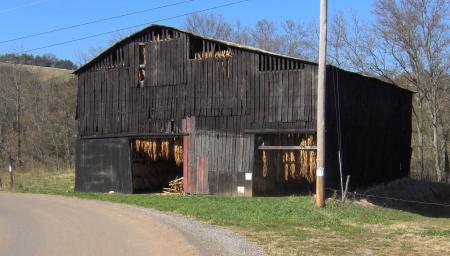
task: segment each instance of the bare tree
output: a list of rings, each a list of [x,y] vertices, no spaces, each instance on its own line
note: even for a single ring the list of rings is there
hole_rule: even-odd
[[[223,16],[212,13],[207,14],[193,14],[187,17],[184,23],[184,27],[187,31],[211,37],[235,42],[241,44],[253,46],[265,50],[281,54],[313,60],[317,57],[317,43],[311,33],[314,29],[312,23],[308,24],[297,22],[293,20],[287,20],[281,23],[277,23],[267,19],[258,20],[253,27],[243,26],[241,22],[237,20],[234,24],[225,20]]]
[[[415,112],[420,126],[423,126],[423,113],[427,114],[431,127],[430,142],[432,146],[434,158],[434,166],[437,181],[442,181],[443,170],[442,161],[442,142],[446,144],[444,134],[448,127],[444,127],[440,124],[446,100],[449,94],[449,84],[444,82],[449,73],[450,43],[448,19],[449,21],[449,2],[445,0],[403,0],[399,1],[389,0],[377,0],[375,5],[374,13],[377,18],[375,30],[384,45],[383,49],[391,55],[393,60],[401,69],[402,74],[406,77],[411,87],[417,91],[416,100],[418,111]]]
[[[328,54],[328,62],[333,64],[340,68],[348,68],[349,64],[346,62],[348,61],[346,57],[345,49],[346,42],[348,35],[347,28],[347,24],[345,19],[342,13],[338,13],[332,18],[330,26],[330,31],[329,33],[327,50]]]
[[[23,130],[23,122],[22,118],[23,112],[23,100],[26,88],[25,87],[30,83],[29,74],[21,65],[18,65],[13,68],[11,67],[3,69],[0,75],[0,79],[4,84],[2,95],[2,99],[4,103],[2,111],[5,115],[3,119],[3,128],[6,128],[9,123],[10,129],[9,137],[3,138],[3,144],[7,149],[8,155],[12,155],[13,145],[11,138],[15,138],[15,155],[17,167],[21,167],[23,163],[22,154]]]
[[[239,20],[235,22],[234,28],[233,35],[231,40],[239,44],[246,45],[251,45],[251,38],[249,28],[242,25],[242,24]]]
[[[3,84],[0,88],[0,166],[8,166],[9,156],[14,159],[15,167],[19,167],[19,162],[25,169],[32,169],[29,167],[71,167],[73,160],[73,151],[76,131],[74,115],[75,111],[76,87],[74,79],[68,76],[53,76],[51,70],[30,71],[30,67],[19,65],[0,65],[0,80]]]
[[[187,31],[198,34],[215,38],[225,40],[232,41],[233,32],[232,28],[229,22],[227,22],[223,16],[216,14],[212,13],[202,14],[197,13],[193,13],[186,18],[183,26]]]
[[[263,19],[258,21],[257,21],[254,27],[250,32],[252,39],[252,43],[255,47],[272,52],[281,53],[282,51],[281,47],[282,41],[281,37],[277,34],[277,24],[274,22],[267,19]]]
[[[297,22],[293,20],[286,20],[280,24],[284,32],[280,35],[281,47],[280,52],[286,55],[305,59],[310,60],[315,60],[317,57],[317,48],[318,40],[312,35],[315,28],[311,27],[312,23],[308,25],[303,23]]]

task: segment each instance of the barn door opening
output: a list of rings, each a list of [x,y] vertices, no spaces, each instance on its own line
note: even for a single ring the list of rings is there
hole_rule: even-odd
[[[164,188],[168,188],[170,182],[183,177],[183,138],[158,138],[156,139],[136,139],[132,140],[132,175],[133,191],[134,193],[157,192],[162,192]],[[182,179],[179,183],[182,184]]]
[[[255,163],[253,177],[253,195],[260,196],[271,196],[309,193],[314,191],[316,164],[316,138],[315,134],[265,134],[263,135],[256,135],[256,142]]]

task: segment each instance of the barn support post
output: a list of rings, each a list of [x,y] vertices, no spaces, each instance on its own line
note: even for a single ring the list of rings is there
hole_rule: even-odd
[[[316,182],[316,207],[321,208],[324,206],[324,185],[325,180],[324,176],[325,174],[325,143],[325,93],[326,51],[327,29],[327,0],[321,0],[320,27],[320,43],[319,54],[318,77],[317,106],[317,159]]]
[[[192,163],[190,162],[191,156],[191,146],[192,123],[192,117],[186,117],[182,119],[182,131],[188,135],[183,136],[183,182],[184,192],[187,193],[192,193],[196,192],[192,189],[192,181],[190,164]]]

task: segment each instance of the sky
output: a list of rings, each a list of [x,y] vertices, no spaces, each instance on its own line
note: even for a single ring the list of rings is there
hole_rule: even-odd
[[[187,1],[188,0],[170,0],[166,1],[158,0],[79,0],[75,1],[51,0],[15,0],[11,1],[0,1],[0,22],[1,26],[0,42],[15,38],[96,20],[124,14]],[[193,0],[188,2],[121,18],[39,36],[11,42],[0,43],[0,54],[24,51],[71,40],[141,24],[149,24],[159,20],[238,1],[239,0]],[[230,23],[238,20],[244,25],[252,26],[259,20],[265,18],[277,22],[281,22],[288,19],[303,22],[319,21],[320,0],[250,0],[249,1],[226,7],[216,9],[212,12],[223,15]],[[108,46],[112,38],[130,33],[143,27],[143,26],[80,41],[29,52],[33,54],[53,53],[59,58],[72,60],[77,64],[80,60],[80,53],[87,52],[91,48]],[[339,11],[348,16],[353,11],[360,16],[370,20],[372,4],[372,0],[328,0],[328,17]],[[156,23],[178,27],[182,27],[184,16],[158,22]]]

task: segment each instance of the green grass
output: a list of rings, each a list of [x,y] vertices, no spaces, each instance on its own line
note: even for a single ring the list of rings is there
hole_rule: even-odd
[[[446,253],[450,245],[450,220],[429,218],[411,213],[377,207],[364,207],[355,203],[344,203],[330,198],[325,209],[315,209],[313,196],[298,196],[271,198],[255,197],[251,198],[220,196],[164,196],[156,194],[143,194],[131,195],[116,193],[112,194],[94,193],[81,193],[73,191],[74,172],[37,172],[16,174],[16,185],[13,191],[20,192],[52,194],[130,204],[183,214],[213,224],[228,227],[247,236],[264,246],[271,255],[360,254],[386,254],[409,255],[413,254]],[[3,175],[3,184],[7,181],[7,177]],[[429,239],[433,239],[433,245],[428,244]]]

